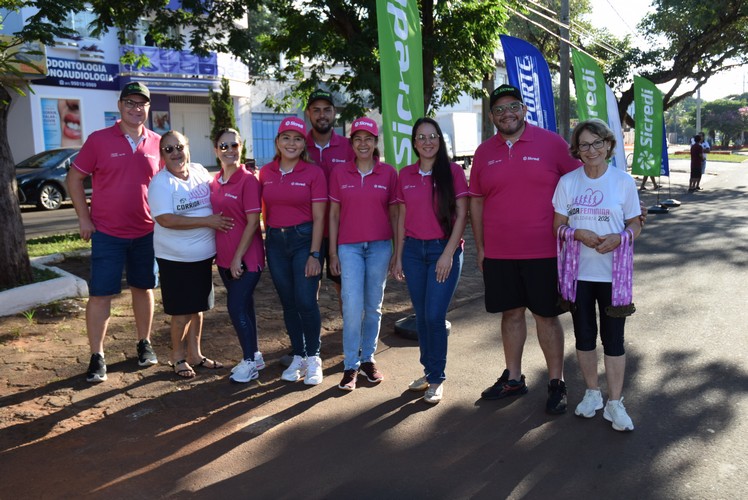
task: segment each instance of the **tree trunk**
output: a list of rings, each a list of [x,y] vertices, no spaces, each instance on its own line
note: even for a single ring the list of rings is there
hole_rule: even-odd
[[[492,118],[492,114],[490,108],[490,95],[494,88],[495,82],[493,73],[486,73],[484,77],[482,84],[485,94],[482,100],[482,121],[481,125],[482,137],[482,141],[488,140],[490,138],[496,133]]]
[[[0,289],[9,288],[32,282],[32,275],[25,238],[25,233],[16,191],[15,166],[7,137],[8,117],[11,99],[11,95],[5,87],[0,84],[0,229],[0,284]]]

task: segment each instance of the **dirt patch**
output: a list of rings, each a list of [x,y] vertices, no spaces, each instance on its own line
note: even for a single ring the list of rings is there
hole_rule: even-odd
[[[134,323],[129,294],[125,284],[121,295],[114,298],[105,346],[109,375],[108,382],[92,388],[83,378],[90,358],[85,323],[85,299],[62,300],[36,309],[32,315],[18,315],[0,318],[0,405],[5,409],[0,414],[0,429],[12,429],[33,421],[46,428],[20,426],[30,430],[34,436],[17,433],[12,440],[19,445],[31,439],[45,439],[97,420],[116,409],[111,404],[129,405],[134,401],[153,400],[165,394],[211,382],[226,375],[227,370],[199,370],[199,376],[188,381],[176,380],[168,364],[170,348],[170,317],[163,313],[160,290],[155,291],[156,304],[152,332],[152,341],[160,362],[159,366],[145,370],[138,369],[136,362]],[[265,269],[255,292],[260,348],[269,367],[263,377],[276,380],[281,370],[277,361],[291,349],[283,321],[282,310],[269,273]],[[214,272],[216,307],[205,314],[202,343],[204,354],[231,367],[241,358],[241,351],[226,309],[226,292],[216,271]],[[341,329],[342,323],[336,292],[331,281],[323,278],[319,298],[322,321],[322,356],[325,369],[339,364],[342,359]],[[406,284],[390,279],[386,285],[380,347],[414,343],[394,335],[394,323],[412,312]],[[483,294],[482,277],[475,265],[474,245],[468,240],[461,280],[452,304],[452,309]],[[88,404],[83,412],[76,398],[86,393],[122,390],[122,397],[107,398],[104,406]],[[72,257],[56,266],[85,279],[89,277],[89,257]]]

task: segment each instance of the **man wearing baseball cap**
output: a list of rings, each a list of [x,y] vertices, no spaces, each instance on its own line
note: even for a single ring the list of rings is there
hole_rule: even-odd
[[[570,156],[567,143],[559,135],[525,122],[526,109],[520,89],[510,85],[501,85],[490,94],[491,118],[499,133],[481,144],[475,152],[469,187],[471,220],[480,268],[484,276],[486,310],[491,313],[502,313],[501,332],[506,368],[495,384],[483,392],[481,398],[491,400],[525,394],[528,390],[521,368],[521,360],[527,333],[525,310],[529,309],[535,320],[538,338],[549,370],[547,413],[558,414],[566,412],[566,388],[563,378],[564,339],[558,315],[562,312],[557,306],[557,279],[555,238],[552,231],[554,211],[551,201],[556,186],[561,176],[577,168],[581,163]]]
[[[332,94],[328,90],[318,89],[311,93],[307,101],[306,112],[307,117],[312,126],[306,138],[307,148],[308,153],[313,162],[322,168],[328,181],[332,170],[336,166],[354,160],[356,157],[349,141],[335,133],[333,127],[337,116]],[[326,223],[323,246],[327,268],[327,276],[333,283],[340,298],[341,284],[340,277],[331,274],[328,253],[329,243],[328,239],[329,231]]]
[[[112,297],[120,293],[122,271],[126,269],[127,282],[131,293],[138,342],[137,347],[138,364],[143,367],[157,364],[157,359],[150,342],[154,303],[152,289],[156,286],[155,263],[153,244],[153,223],[147,204],[147,187],[160,166],[159,144],[160,136],[145,127],[150,105],[150,91],[144,83],[134,81],[124,85],[117,104],[121,117],[113,126],[94,132],[88,137],[67,176],[67,184],[79,221],[81,238],[92,241],[91,267],[86,322],[91,358],[87,374],[87,382],[102,382],[108,378],[104,354],[104,340],[110,315]],[[93,192],[89,209],[82,182],[88,175],[92,177]]]

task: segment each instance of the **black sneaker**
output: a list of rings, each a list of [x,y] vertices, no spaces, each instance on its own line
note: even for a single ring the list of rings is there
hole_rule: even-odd
[[[558,379],[552,379],[548,385],[548,397],[546,405],[546,412],[549,414],[562,414],[566,412],[567,406],[567,391],[565,382]]]
[[[525,382],[525,376],[521,375],[520,380],[509,380],[509,370],[504,370],[501,377],[490,387],[485,390],[481,393],[481,398],[487,400],[497,400],[512,396],[519,396],[527,393],[528,389]]]
[[[137,345],[138,363],[140,367],[156,365],[158,362],[155,352],[154,352],[150,341],[146,339],[141,339]]]
[[[101,354],[97,353],[92,354],[87,372],[87,382],[94,383],[98,383],[107,380],[107,370],[104,358]]]

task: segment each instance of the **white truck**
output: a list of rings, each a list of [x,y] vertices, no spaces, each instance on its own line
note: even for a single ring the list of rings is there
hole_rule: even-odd
[[[480,142],[480,122],[478,113],[468,112],[448,112],[450,113],[437,114],[436,119],[441,128],[449,150],[451,145],[451,156],[454,161],[462,165],[464,169],[469,170],[471,165],[474,153]]]

